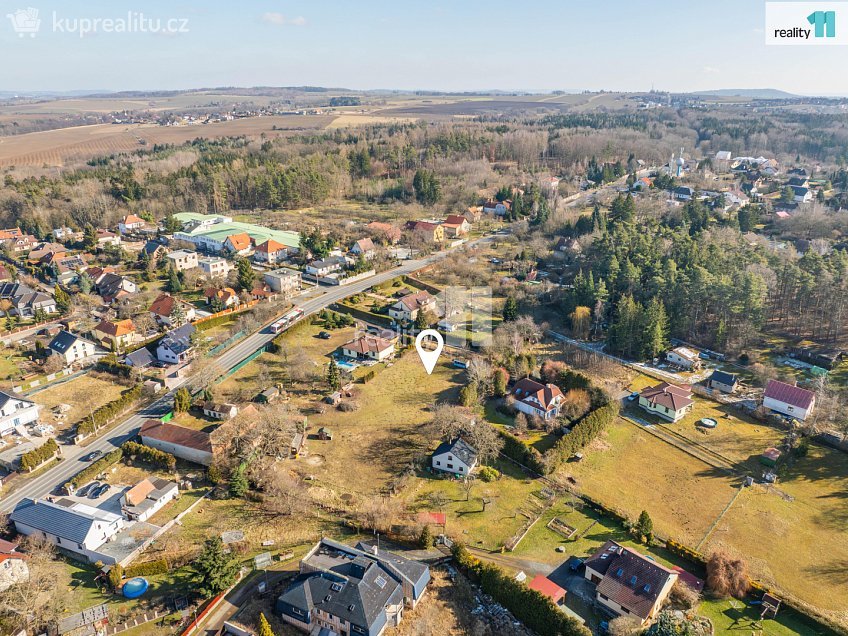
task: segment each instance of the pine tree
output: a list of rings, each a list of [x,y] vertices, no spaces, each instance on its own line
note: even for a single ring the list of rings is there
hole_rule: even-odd
[[[338,391],[341,385],[340,371],[335,359],[331,358],[328,368],[327,375],[327,382],[331,390]]]
[[[669,330],[668,317],[663,302],[655,297],[651,301],[645,312],[645,325],[643,333],[642,352],[642,356],[648,359],[656,357],[668,347],[668,336]]]
[[[517,300],[511,296],[506,299],[503,309],[502,314],[504,321],[513,321],[517,319],[518,315],[518,307]]]
[[[168,274],[168,278],[167,287],[168,291],[172,293],[177,293],[183,290],[183,286],[181,282],[177,271],[173,267],[169,269]]]
[[[235,583],[239,570],[239,563],[231,556],[224,553],[223,543],[220,537],[216,535],[205,542],[202,552],[193,563],[192,567],[196,575],[197,591],[205,598],[211,597],[223,591]]]
[[[91,251],[95,249],[97,245],[97,237],[95,228],[91,224],[87,224],[84,229],[83,242],[83,248],[87,251]]]
[[[461,405],[467,407],[475,406],[478,402],[478,393],[476,383],[472,382],[463,387],[460,391],[459,397]]]
[[[229,486],[229,492],[232,497],[241,498],[249,491],[249,483],[245,473],[245,465],[241,464],[232,474]]]
[[[238,263],[237,270],[238,271],[237,280],[238,285],[241,290],[249,292],[252,290],[256,276],[255,272],[250,265],[250,262],[246,259],[240,259]]]
[[[633,528],[634,533],[640,538],[644,537],[645,541],[649,543],[653,537],[653,522],[647,511],[643,510]]]

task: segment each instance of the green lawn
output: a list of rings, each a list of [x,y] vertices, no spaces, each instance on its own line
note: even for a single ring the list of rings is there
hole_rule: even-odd
[[[6,380],[14,377],[18,377],[21,372],[20,366],[22,363],[28,361],[24,357],[14,353],[7,353],[0,355],[0,380]]]
[[[532,493],[541,491],[542,484],[526,476],[510,462],[502,461],[493,464],[501,473],[501,478],[488,484],[479,479],[474,482],[467,500],[462,481],[430,473],[420,473],[409,486],[404,496],[413,511],[444,512],[447,516],[446,532],[472,546],[490,550],[498,550],[529,520],[520,511],[532,512],[531,497],[543,502]],[[437,492],[444,498],[445,504],[440,508],[434,507],[433,496]],[[483,510],[483,498],[491,500]]]

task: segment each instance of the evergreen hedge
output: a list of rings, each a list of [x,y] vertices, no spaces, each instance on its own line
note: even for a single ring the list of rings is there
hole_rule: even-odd
[[[90,434],[109,422],[113,418],[125,411],[128,407],[137,401],[142,396],[142,385],[139,384],[123,392],[119,398],[102,406],[97,409],[88,417],[77,423],[76,429],[78,434]]]
[[[163,558],[158,560],[130,565],[124,569],[124,577],[131,578],[141,576],[153,576],[168,573],[170,568],[167,560]]]
[[[148,464],[161,467],[173,471],[176,466],[176,459],[174,455],[165,452],[133,441],[127,441],[120,447],[125,456],[134,456]]]
[[[545,595],[516,580],[496,565],[482,562],[471,554],[461,543],[455,543],[451,550],[459,567],[471,578],[480,583],[482,590],[510,611],[521,622],[541,636],[591,636],[591,631],[576,620],[562,611]]]
[[[566,460],[594,440],[607,426],[613,422],[619,411],[619,404],[609,401],[607,404],[594,410],[574,425],[570,432],[558,440],[551,452],[553,460],[550,464],[551,470],[558,463]]]
[[[42,445],[22,455],[20,461],[20,466],[21,470],[30,471],[34,470],[42,464],[55,456],[59,450],[58,445],[54,439],[50,438]]]

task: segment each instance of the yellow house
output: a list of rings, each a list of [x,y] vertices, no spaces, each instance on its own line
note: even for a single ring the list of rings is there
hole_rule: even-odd
[[[99,343],[105,347],[116,351],[121,349],[134,343],[136,336],[136,331],[133,323],[131,319],[115,321],[102,320],[94,329],[93,332]]]

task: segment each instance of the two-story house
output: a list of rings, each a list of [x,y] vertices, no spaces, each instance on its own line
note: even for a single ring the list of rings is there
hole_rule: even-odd
[[[21,396],[10,392],[0,391],[0,436],[8,435],[18,427],[37,422],[39,417],[40,405]]]
[[[547,420],[556,418],[559,414],[564,395],[556,385],[550,383],[543,384],[529,378],[525,378],[515,383],[511,394],[515,401],[515,407],[521,412]]]
[[[389,307],[389,316],[398,321],[414,321],[420,311],[426,311],[434,312],[436,308],[436,298],[426,291],[422,291],[414,293],[408,294]]]

